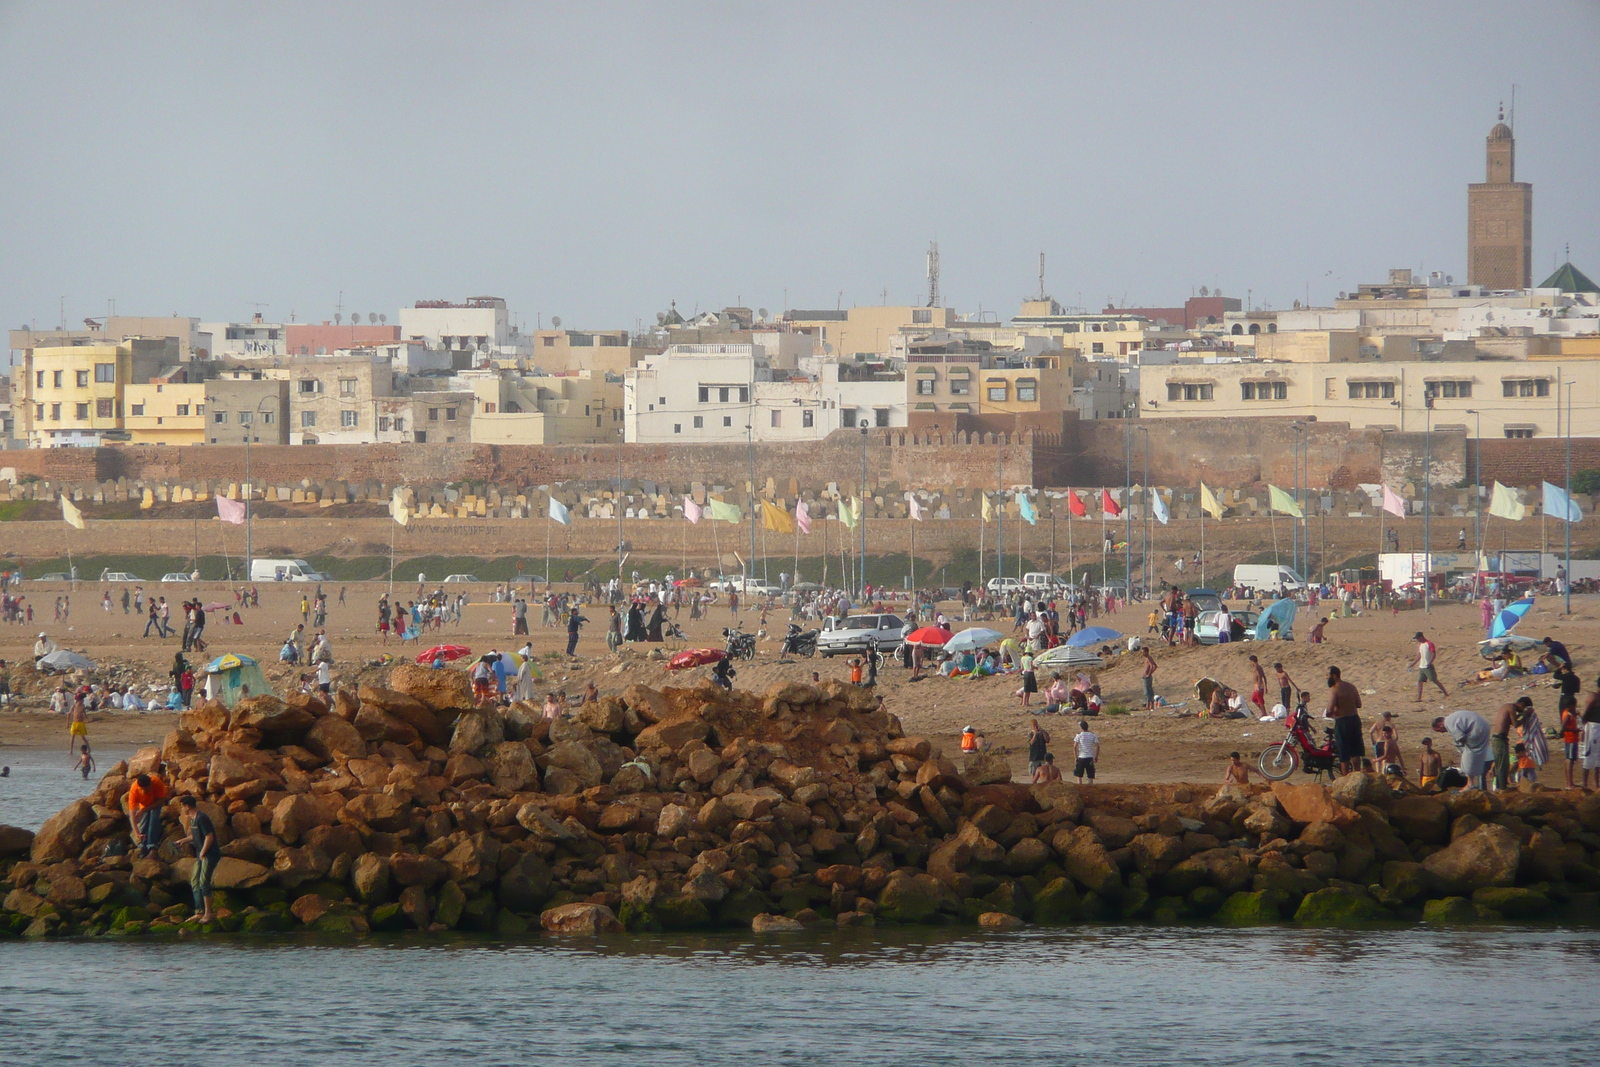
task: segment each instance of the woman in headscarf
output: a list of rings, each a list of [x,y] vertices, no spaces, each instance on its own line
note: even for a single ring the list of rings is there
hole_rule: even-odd
[[[663,631],[666,615],[664,606],[657,599],[647,625],[646,641],[659,643],[664,640]]]
[[[530,702],[536,698],[534,682],[542,679],[542,675],[534,665],[530,641],[520,652],[521,661],[512,686],[511,697],[512,701],[525,701]]]
[[[644,640],[645,634],[642,611],[638,602],[634,601],[629,604],[626,619],[625,641],[635,642]]]

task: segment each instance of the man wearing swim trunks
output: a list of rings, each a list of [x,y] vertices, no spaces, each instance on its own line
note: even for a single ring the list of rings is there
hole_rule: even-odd
[[[1365,756],[1365,745],[1359,712],[1363,702],[1359,691],[1352,683],[1343,680],[1339,666],[1329,666],[1327,682],[1330,693],[1324,717],[1334,720],[1334,747],[1340,763],[1341,773],[1346,774],[1361,770],[1361,762]]]

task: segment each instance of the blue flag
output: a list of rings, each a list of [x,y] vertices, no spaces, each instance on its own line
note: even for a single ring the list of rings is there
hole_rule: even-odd
[[[549,518],[563,525],[571,525],[571,515],[569,509],[551,495],[548,499],[547,513]]]
[[[1020,517],[1030,524],[1037,525],[1037,516],[1030,499],[1025,493],[1017,493],[1018,510]]]
[[[1543,485],[1543,498],[1542,505],[1545,516],[1573,523],[1581,521],[1583,517],[1582,511],[1564,490],[1546,481]]]

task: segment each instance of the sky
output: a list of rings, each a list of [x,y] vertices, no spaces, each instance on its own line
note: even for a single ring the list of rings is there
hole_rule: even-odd
[[[1534,281],[1566,257],[1600,278],[1600,3],[1084,3],[89,4],[0,2],[0,325],[48,327],[106,313],[195,315],[205,319],[325,320],[337,311],[394,315],[415,300],[502,295],[524,327],[637,328],[674,302],[685,312],[737,303],[771,310],[927,301],[927,244],[939,242],[943,305],[1006,320],[1038,286],[1038,254],[1046,254],[1045,288],[1067,306],[1176,305],[1204,285],[1268,308],[1322,303],[1397,266],[1465,275],[1465,185],[1482,180],[1484,139],[1516,85],[1517,178],[1534,183]]]

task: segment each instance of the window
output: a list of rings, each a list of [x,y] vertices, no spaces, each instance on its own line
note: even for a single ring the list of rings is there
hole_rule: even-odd
[[[190,405],[186,404],[179,404],[175,406],[175,416],[188,416],[190,413]]]
[[[700,386],[698,390],[698,401],[701,403],[709,402],[709,387],[705,386]]]
[[[341,427],[346,428],[354,428],[359,426],[359,412],[354,410],[345,410],[340,412],[341,422]]]
[[[888,427],[890,424],[890,416],[891,412],[889,408],[876,408],[874,411],[874,425],[878,427]]]
[[[853,428],[856,424],[856,408],[846,408],[841,410],[841,426],[848,428]]]
[[[697,416],[693,416],[693,423],[692,421],[693,428],[699,429],[704,428],[704,421],[703,416],[695,415]]]
[[[427,443],[427,435],[426,431],[416,431],[414,435],[415,443]]]
[[[933,321],[933,313],[931,308],[927,309],[913,309],[912,320],[914,324],[931,324]]]
[[[94,369],[95,381],[99,383],[113,383],[115,380],[115,364],[109,363],[96,363]]]
[[[1005,402],[1008,398],[1008,386],[1003,383],[999,384],[991,384],[987,386],[986,393],[987,400],[993,402]]]
[[[1209,401],[1213,399],[1213,383],[1196,383],[1168,382],[1168,401]]]
[[[54,388],[62,388],[63,384],[63,371],[57,370],[52,372],[53,382],[52,383]]]
[[[428,408],[428,420],[431,422],[435,422],[439,421],[439,408]]]
[[[1527,439],[1535,436],[1535,432],[1534,428],[1528,427],[1506,427],[1504,431],[1505,437],[1509,439]]]
[[[930,396],[935,394],[936,384],[936,380],[931,377],[924,377],[918,379],[916,383],[916,391],[918,395]]]
[[[596,427],[601,429],[603,422],[603,415],[595,415]]]
[[[1104,354],[1104,342],[1093,342],[1091,345],[1091,354]]]
[[[44,378],[45,372],[41,370],[36,372],[36,388],[44,388]]]
[[[1550,383],[1548,379],[1504,379],[1503,384],[1503,397],[1545,397],[1549,395]]]
[[[302,427],[308,428],[316,426],[316,412],[312,410],[305,410],[300,413],[300,423]]]
[[[264,424],[270,425],[274,423],[275,419],[275,413],[270,411],[264,411],[260,413]],[[248,419],[242,418],[241,421],[248,422]]]
[[[213,422],[216,424],[224,424],[228,421],[226,412],[214,411],[213,414]]]
[[[1287,383],[1283,382],[1241,382],[1242,400],[1261,400],[1286,399]]]
[[[782,424],[782,411],[774,408],[770,413],[770,426],[774,428],[781,428]]]
[[[1325,378],[1325,399],[1331,400],[1336,399],[1336,384],[1337,380],[1334,378]]]
[[[61,403],[53,403],[49,406],[51,407],[50,417],[52,421],[61,421]]]
[[[738,390],[738,399],[740,403],[749,403],[749,387],[740,387]]]
[[[314,379],[300,379],[297,384],[299,394],[315,394],[321,391],[319,387],[320,383]]]
[[[445,415],[446,421],[456,421],[458,409],[455,407],[449,407],[445,409]]]
[[[353,378],[341,378],[338,383],[339,387],[339,395],[344,396],[354,396],[356,393],[357,380]]]
[[[379,416],[378,421],[377,428],[379,432],[389,432],[391,423],[390,417],[386,416]]]
[[[89,405],[86,403],[80,403],[75,405],[75,417],[79,420],[87,420],[89,417]]]
[[[1426,395],[1448,398],[1472,398],[1472,381],[1449,380],[1447,381],[1430,381],[1426,383]]]
[[[251,425],[253,412],[243,411],[238,414],[238,421],[240,425]],[[220,422],[227,422],[226,413],[219,413],[222,417],[216,420]]]
[[[962,396],[970,394],[970,380],[965,377],[951,377],[949,385],[950,393],[953,395]]]
[[[666,398],[663,396],[658,398],[658,404],[664,407],[666,404]]]
[[[1350,399],[1393,399],[1395,395],[1395,385],[1393,381],[1369,382],[1350,381],[1348,385],[1348,394]]]
[[[727,428],[731,428],[732,424],[732,420],[731,416],[725,416],[724,415],[722,425]]]
[[[719,402],[725,403],[729,401],[730,397],[730,389],[727,387],[720,387],[718,391]]]
[[[675,423],[673,427],[673,433],[677,434],[681,433],[681,423]]]
[[[552,336],[547,336],[541,339],[545,347],[553,347],[555,343],[555,338]]]
[[[135,417],[142,417],[144,414],[144,405],[141,403],[131,405],[130,410],[130,414]]]
[[[396,432],[404,431],[405,427],[405,421],[403,417],[395,417],[393,421],[393,427]]]
[[[96,416],[99,418],[114,418],[114,401],[112,398],[96,399]]]
[[[84,388],[88,386],[89,382],[89,371],[83,370],[75,371],[75,380],[77,387]]]
[[[809,409],[804,409],[801,414],[803,428],[810,428],[814,427],[814,412]]]
[[[1017,395],[1016,399],[1020,402],[1033,402],[1037,400],[1037,382],[1032,379],[1019,379],[1016,384],[1017,390]]]

